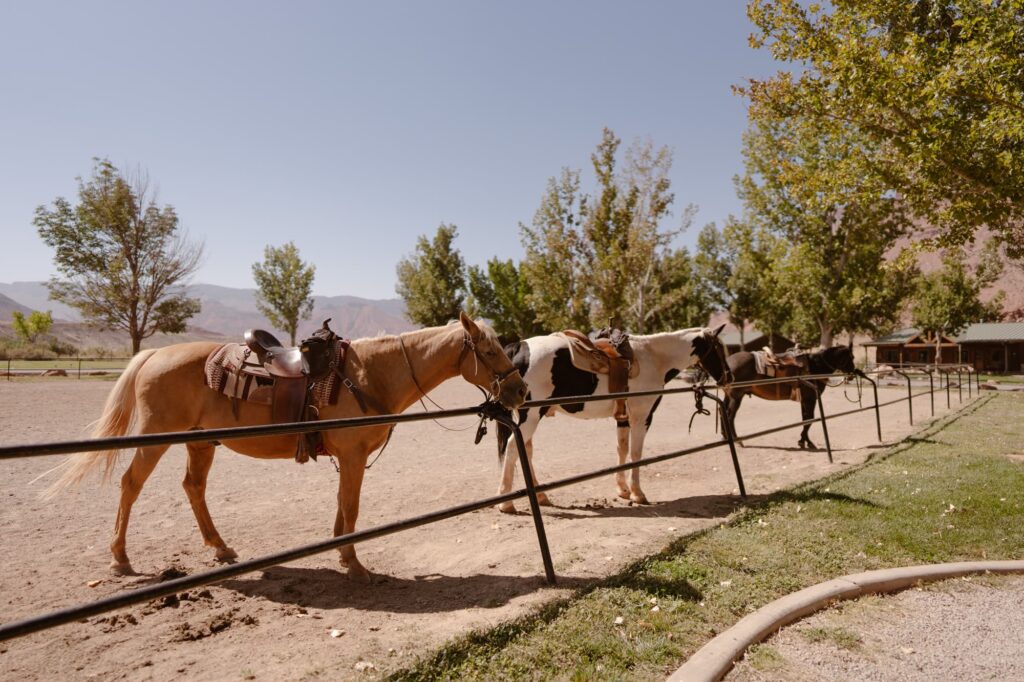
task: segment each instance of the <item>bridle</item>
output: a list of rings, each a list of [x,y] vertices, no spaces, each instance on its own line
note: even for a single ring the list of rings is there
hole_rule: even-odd
[[[468,332],[463,330],[464,334],[463,343],[463,347],[457,363],[457,368],[461,373],[461,366],[471,350],[477,363],[482,363],[491,374],[492,379],[490,389],[490,394],[487,398],[500,395],[506,381],[514,374],[520,377],[518,369],[513,366],[504,371],[500,371],[495,368],[480,351]]]
[[[710,375],[706,365],[705,360],[712,352],[716,353],[722,368],[722,384],[731,384],[734,380],[733,375],[727,364],[724,345],[714,337],[702,331],[702,334],[709,342],[713,348],[710,348],[701,353],[696,352],[696,349],[691,353],[697,356],[699,364],[706,374]]]
[[[514,366],[505,371],[496,370],[492,364],[483,356],[467,331],[463,329],[463,346],[456,364],[456,370],[461,373],[463,364],[468,354],[472,352],[477,362],[483,364],[491,374],[491,379],[490,393],[478,385],[477,387],[485,396],[485,400],[490,400],[492,396],[499,396],[505,383],[513,374],[519,377],[519,371]],[[398,337],[402,352],[414,384],[421,395],[420,401],[426,411],[426,406],[423,402],[423,397],[440,410],[444,408],[431,399],[422,388],[416,377],[401,334]]]

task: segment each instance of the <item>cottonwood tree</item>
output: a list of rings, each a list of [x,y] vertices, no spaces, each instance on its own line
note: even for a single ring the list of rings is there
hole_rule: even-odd
[[[457,226],[441,223],[431,241],[425,236],[419,236],[414,254],[400,260],[397,266],[398,282],[395,289],[406,303],[406,317],[412,322],[426,326],[440,326],[459,316],[466,294],[465,264],[460,252],[453,245],[458,233]]]
[[[468,287],[467,310],[471,315],[489,319],[498,335],[507,342],[519,340],[531,336],[544,333],[544,329],[537,323],[537,314],[529,302],[530,287],[521,270],[511,259],[503,260],[495,257],[487,261],[486,270],[478,266],[470,266],[467,271],[467,283]]]
[[[590,323],[590,306],[588,277],[592,257],[582,233],[582,225],[585,199],[580,192],[580,173],[564,168],[559,178],[549,178],[545,193],[530,225],[520,224],[521,239],[525,252],[520,268],[530,290],[526,294],[527,303],[535,310],[537,322],[548,331],[572,328],[586,329]]]
[[[750,40],[755,47],[765,48],[789,67],[764,81],[752,80],[739,90],[750,99],[750,118],[757,123],[789,118],[810,120],[829,125],[840,122],[857,132],[860,143],[856,153],[864,158],[863,172],[896,193],[907,208],[940,228],[941,245],[964,244],[979,225],[987,225],[1000,235],[1011,258],[1024,257],[1024,143],[1024,80],[1020,67],[1024,49],[1024,8],[1019,1],[941,0],[860,0],[856,2],[808,3],[801,0],[751,0],[747,11],[756,29]]]
[[[51,311],[42,312],[40,311],[32,311],[27,317],[20,311],[12,311],[12,327],[18,337],[30,344],[35,343],[38,337],[47,333],[53,324],[53,320]]]
[[[590,160],[597,184],[593,197],[580,191],[580,172],[564,169],[560,177],[549,179],[547,190],[531,225],[521,225],[521,235],[526,254],[521,267],[531,289],[529,299],[541,323],[548,328],[603,326],[612,323],[643,334],[665,306],[663,282],[657,278],[669,272],[658,264],[670,255],[670,244],[682,228],[666,229],[663,225],[674,199],[668,176],[673,161],[669,149],[638,141],[627,149],[621,164],[619,157],[620,140],[607,128]],[[681,223],[687,225],[694,210],[687,208]]]
[[[275,327],[288,333],[291,345],[295,345],[299,321],[310,318],[314,307],[312,288],[315,276],[315,266],[302,261],[297,248],[291,241],[280,247],[265,246],[263,261],[253,264],[252,272],[257,288],[256,307]]]
[[[917,279],[911,306],[913,324],[926,334],[934,335],[936,343],[936,358],[940,358],[941,340],[942,334],[957,334],[970,324],[976,322],[998,321],[1002,316],[1002,306],[1005,295],[1001,290],[988,302],[981,302],[981,291],[992,285],[999,277],[1003,269],[998,244],[995,240],[990,240],[983,249],[979,263],[971,272],[965,264],[965,255],[961,248],[951,249],[943,256],[942,267]]]
[[[203,246],[189,241],[179,229],[178,215],[170,205],[159,207],[149,191],[147,175],[139,171],[127,176],[105,159],[95,159],[92,176],[88,180],[78,179],[78,203],[73,205],[64,198],[56,198],[51,208],[38,206],[33,222],[45,243],[55,249],[55,264],[60,275],[48,283],[51,298],[76,308],[86,321],[101,328],[127,331],[134,353],[139,350],[143,340],[158,332],[176,333],[184,331],[188,320],[200,311],[200,300],[186,296],[182,289],[200,265]]]
[[[911,285],[912,271],[903,262],[888,263],[886,255],[911,224],[903,203],[892,196],[885,181],[868,171],[872,161],[864,153],[862,136],[843,122],[790,116],[756,119],[744,137],[745,174],[738,180],[738,189],[752,224],[775,232],[792,244],[777,280],[794,305],[789,331],[802,341],[816,335],[821,346],[828,347],[839,332],[875,331],[896,319]]]

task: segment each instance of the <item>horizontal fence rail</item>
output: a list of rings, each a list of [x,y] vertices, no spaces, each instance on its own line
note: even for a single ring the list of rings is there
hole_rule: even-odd
[[[957,373],[958,394],[962,403],[959,374],[967,373],[969,391],[972,375],[977,382],[977,372],[967,365],[929,366],[892,368],[892,372],[907,381],[907,396],[879,403],[876,379],[879,370],[859,371],[850,377],[869,382],[873,387],[874,404],[826,416],[821,401],[821,391],[816,391],[819,416],[739,436],[733,432],[725,400],[710,392],[760,385],[798,382],[813,389],[812,382],[840,378],[837,374],[805,375],[735,383],[728,386],[696,386],[584,396],[572,396],[529,401],[517,409],[523,409],[642,397],[693,393],[696,414],[711,414],[701,405],[704,398],[715,402],[722,419],[716,418],[716,424],[724,424],[724,435],[718,440],[609,467],[602,468],[540,484],[533,480],[521,431],[507,411],[491,400],[472,407],[411,414],[385,415],[258,426],[211,429],[0,447],[0,460],[202,441],[219,441],[275,435],[290,435],[318,431],[385,425],[468,416],[493,420],[510,428],[515,439],[525,486],[513,491],[321,541],[156,584],[129,590],[103,599],[0,625],[0,642],[128,606],[143,603],[189,589],[318,554],[350,544],[370,540],[526,497],[529,501],[547,580],[553,584],[556,579],[536,494],[616,473],[662,462],[728,445],[741,497],[747,497],[735,445],[737,440],[747,440],[820,421],[830,462],[832,456],[826,420],[874,410],[881,442],[880,407],[907,402],[913,424],[912,399],[928,394],[934,399],[934,382],[927,391],[912,393],[910,371],[932,378],[931,370],[945,372],[947,397],[950,393],[950,374]]]

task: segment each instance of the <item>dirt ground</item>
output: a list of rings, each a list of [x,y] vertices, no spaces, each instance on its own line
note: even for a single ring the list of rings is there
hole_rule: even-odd
[[[733,682],[780,682],[784,681],[825,682],[833,680],[928,682],[935,680],[1019,680],[1024,678],[1024,577],[973,576],[908,590],[891,596],[873,596],[841,604],[782,629],[756,655],[740,663],[726,678]]]
[[[722,521],[741,505],[727,447],[644,468],[641,479],[651,506],[632,506],[616,497],[611,476],[551,492],[553,507],[544,508],[544,520],[560,585],[546,587],[532,522],[524,500],[515,516],[488,509],[359,545],[362,562],[376,574],[374,585],[356,584],[340,573],[335,553],[324,554],[194,591],[169,602],[139,606],[0,644],[0,680],[169,679],[185,674],[196,680],[345,678],[384,673],[407,665],[455,635],[504,622],[664,546],[672,539]],[[176,445],[164,456],[133,510],[127,548],[139,577],[113,577],[106,568],[118,489],[90,482],[47,503],[39,498],[48,481],[31,482],[64,458],[48,457],[0,462],[0,620],[7,622],[126,590],[150,582],[170,568],[193,574],[216,565],[211,550],[203,546],[182,485],[185,448]],[[209,478],[208,501],[220,533],[243,560],[326,537],[334,522],[337,475],[329,462],[258,461],[221,449]],[[430,421],[399,426],[387,451],[365,476],[359,529],[495,494],[500,476],[493,435],[474,448],[475,418],[446,421],[449,431]],[[879,447],[872,411],[829,423],[836,463],[829,465],[824,451],[800,451],[795,429],[763,437],[739,450],[750,498],[859,463]],[[80,437],[99,414],[110,382],[0,381],[0,440],[5,445]],[[560,415],[542,424],[535,439],[535,465],[542,481],[616,463],[613,421],[583,421]],[[646,442],[647,455],[667,452],[717,438],[713,417],[697,417],[687,434],[694,399],[688,394],[664,399]],[[797,404],[746,399],[737,423],[741,434],[799,419]],[[476,403],[480,394],[463,382],[448,382],[431,395],[446,408]],[[882,408],[883,437],[889,443],[911,432],[904,403]],[[826,409],[833,413],[853,407],[841,388],[825,391]],[[914,399],[918,428],[930,412],[928,396]],[[883,401],[906,394],[899,388],[879,389]],[[945,396],[935,395],[936,415],[945,414]],[[819,424],[814,426],[810,438],[823,446]]]

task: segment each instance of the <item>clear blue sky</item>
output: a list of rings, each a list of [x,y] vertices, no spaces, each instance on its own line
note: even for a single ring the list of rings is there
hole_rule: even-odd
[[[189,235],[205,240],[206,260],[195,281],[241,287],[252,287],[251,264],[261,258],[264,244],[293,240],[317,269],[316,294],[393,298],[396,262],[443,221],[459,225],[458,245],[468,263],[482,263],[492,256],[520,258],[519,222],[530,222],[548,178],[565,166],[584,169],[605,125],[627,142],[642,136],[673,149],[677,216],[688,202],[699,205],[697,220],[681,243],[692,243],[699,226],[739,211],[731,179],[741,169],[740,136],[745,126],[745,105],[729,86],[776,70],[767,54],[749,49],[745,2],[738,0],[654,2],[120,2],[5,2],[0,26],[0,282],[47,279],[53,272],[51,254],[31,225],[34,208],[59,196],[75,198],[75,177],[89,175],[92,156],[109,157],[116,165],[147,168],[162,203],[174,204]]]

